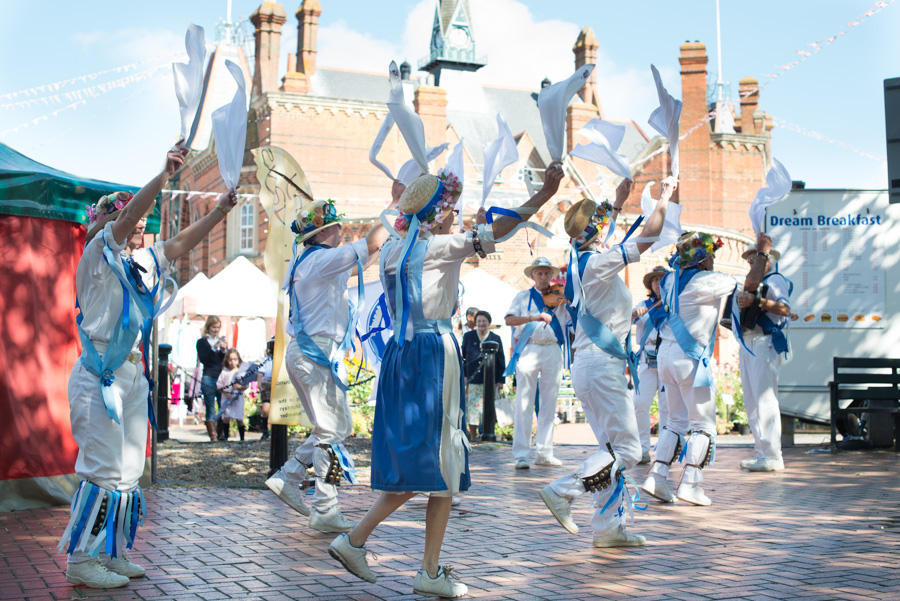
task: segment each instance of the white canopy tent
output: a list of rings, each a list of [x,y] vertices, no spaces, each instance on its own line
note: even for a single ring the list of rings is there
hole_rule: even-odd
[[[275,287],[269,277],[243,256],[239,256],[209,281],[195,307],[197,313],[207,315],[211,314],[221,316],[275,318],[277,298]]]
[[[504,351],[508,357],[511,344],[512,330],[504,325],[504,318],[515,296],[520,291],[478,267],[459,279],[463,287],[460,310],[464,313],[469,307],[475,307],[491,314],[492,324],[503,326],[495,331],[500,337],[503,342]]]
[[[173,318],[179,317],[184,314],[192,314],[197,313],[196,306],[199,298],[203,296],[209,285],[210,280],[205,274],[201,272],[183,286],[179,288],[174,301],[166,311],[163,316],[163,321],[167,323]]]

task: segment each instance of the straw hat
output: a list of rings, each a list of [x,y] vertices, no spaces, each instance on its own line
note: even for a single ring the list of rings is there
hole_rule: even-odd
[[[656,266],[650,271],[646,273],[643,277],[643,284],[647,290],[652,291],[652,281],[655,279],[660,279],[666,274],[671,272],[663,266]]]
[[[305,202],[297,212],[296,219],[291,225],[291,229],[296,235],[296,243],[301,244],[320,231],[340,223],[344,215],[338,214],[332,199],[326,200],[316,200]]]
[[[679,265],[683,268],[693,267],[698,265],[709,256],[714,256],[715,252],[724,245],[720,238],[714,238],[710,234],[699,232],[687,232],[680,237],[676,243],[676,250],[669,260],[669,265],[673,267]]]
[[[606,201],[599,205],[590,199],[585,198],[573,204],[568,210],[564,218],[564,229],[571,239],[586,238],[579,246],[587,247],[599,234],[609,221],[609,217],[612,207],[610,203]],[[585,232],[589,227],[591,231]]]
[[[749,261],[752,256],[756,254],[757,249],[755,244],[751,244],[742,254],[742,258],[746,261]],[[770,256],[772,261],[777,262],[780,260],[781,255],[779,251],[773,248],[768,253]]]
[[[118,191],[102,197],[93,205],[86,206],[86,212],[88,220],[86,240],[86,243],[93,239],[105,226],[109,222],[117,218],[121,210],[124,209],[134,196],[132,192]],[[153,209],[152,204],[145,217],[151,213]]]
[[[560,273],[560,269],[554,265],[547,257],[537,257],[530,266],[528,266],[523,270],[526,277],[533,279],[532,276],[533,270],[538,267],[546,267],[551,269],[551,279],[558,277]]]
[[[395,222],[395,228],[400,236],[405,237],[408,231],[408,227],[414,216],[418,217],[420,229],[429,230],[436,224],[442,223],[445,217],[454,209],[456,202],[462,191],[462,185],[454,174],[442,172],[439,176],[428,174],[421,175],[405,189],[398,202],[398,207],[401,215]]]

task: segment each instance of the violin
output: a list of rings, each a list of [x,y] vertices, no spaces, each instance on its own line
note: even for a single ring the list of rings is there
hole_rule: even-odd
[[[567,302],[564,293],[564,288],[563,284],[552,284],[545,293],[542,294],[542,299],[545,306],[549,308],[554,308],[562,304]]]

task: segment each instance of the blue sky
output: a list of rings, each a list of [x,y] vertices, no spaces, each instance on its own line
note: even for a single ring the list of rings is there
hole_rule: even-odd
[[[0,141],[38,160],[80,175],[140,185],[153,175],[180,128],[170,66],[164,65],[146,79],[87,98],[83,104],[51,115],[71,103],[64,98],[29,108],[8,106],[29,96],[1,97],[5,94],[143,61],[137,68],[66,86],[61,92],[82,89],[141,73],[162,61],[155,58],[183,51],[183,34],[191,21],[206,28],[208,40],[215,39],[215,24],[225,16],[226,1],[54,2],[36,0],[26,3],[3,2],[0,23]],[[724,76],[735,96],[740,78],[751,75],[766,83],[766,74],[802,57],[794,51],[813,51],[809,44],[846,31],[838,40],[766,85],[761,94],[760,108],[789,125],[772,130],[775,154],[795,178],[817,188],[885,188],[883,79],[900,76],[900,54],[897,47],[900,6],[891,0],[885,9],[852,28],[846,24],[874,6],[871,0],[806,0],[741,2],[721,0]],[[573,70],[571,47],[582,25],[591,25],[600,41],[597,90],[607,116],[634,120],[649,133],[646,120],[656,101],[649,64],[657,64],[671,93],[679,96],[678,46],[686,40],[698,40],[708,45],[710,75],[716,70],[715,0],[620,2],[596,1],[470,0],[479,50],[488,54],[488,65],[480,72],[485,81],[520,87],[536,87],[545,76],[558,81]],[[319,65],[382,72],[391,58],[415,64],[426,53],[435,1],[383,0],[377,3],[352,0],[320,0]],[[282,71],[288,51],[296,49],[296,13],[300,0],[284,3],[288,16],[282,48]],[[234,18],[249,16],[260,2],[233,0]],[[811,132],[871,154],[876,158],[799,132]]]

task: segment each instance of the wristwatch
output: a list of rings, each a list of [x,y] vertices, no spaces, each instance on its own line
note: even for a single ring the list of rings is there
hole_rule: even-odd
[[[767,259],[767,261],[770,257],[771,256],[767,253],[758,251],[756,254],[756,256],[761,256]]]

